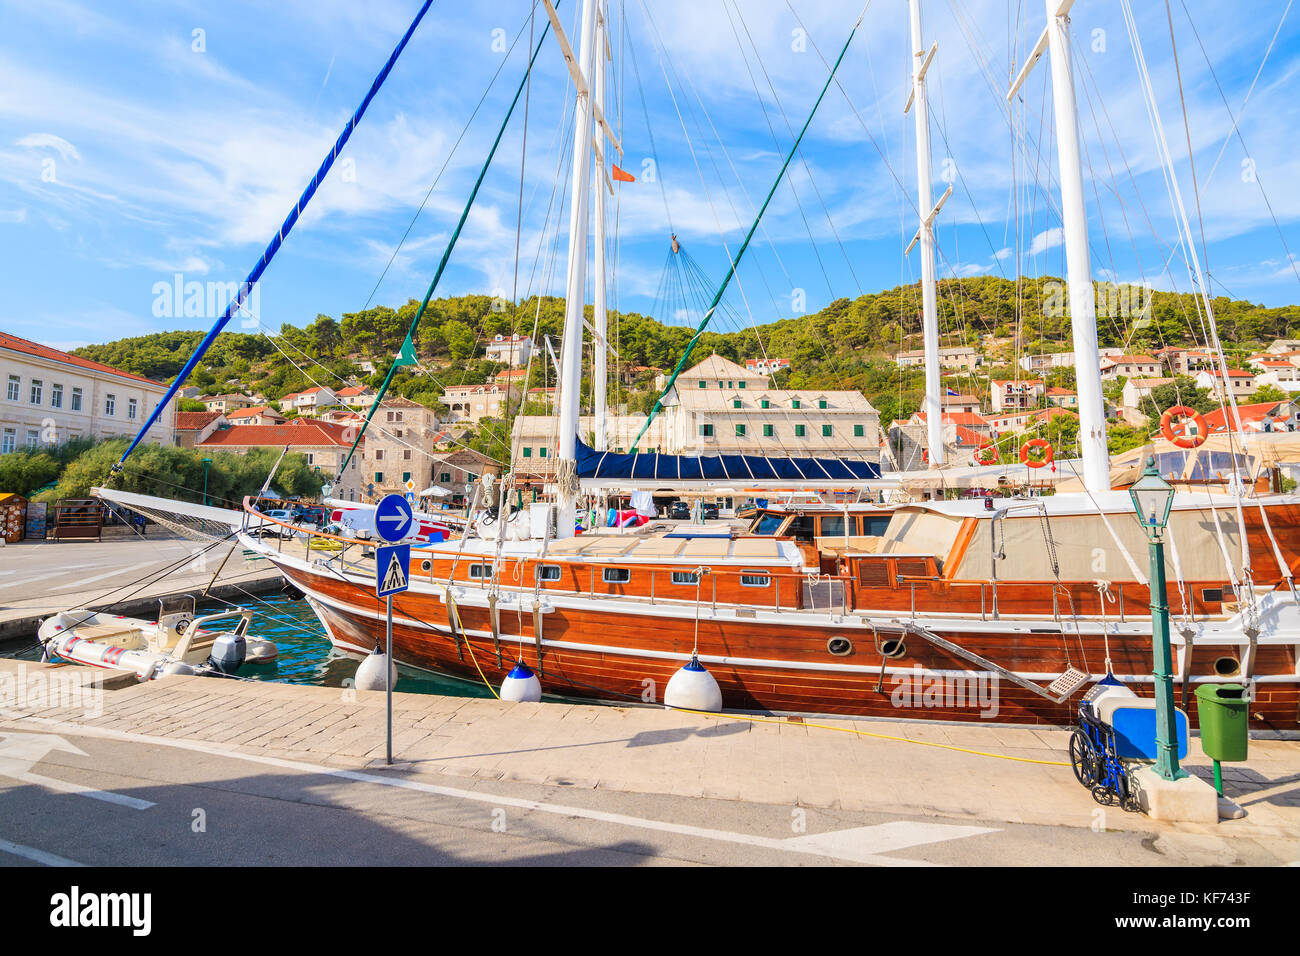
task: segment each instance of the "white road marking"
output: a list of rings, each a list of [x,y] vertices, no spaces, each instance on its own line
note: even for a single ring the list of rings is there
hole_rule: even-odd
[[[30,768],[54,750],[85,756],[86,752],[58,736],[50,734],[33,734],[17,732],[0,733],[0,775],[61,792],[70,793],[139,810],[149,809],[155,803],[66,781],[58,780],[31,772]]]
[[[18,775],[14,775],[15,779],[54,790],[86,797],[138,810],[145,810],[156,805],[152,802],[111,792],[83,786],[75,783],[57,780],[34,773],[29,772]]]
[[[0,839],[0,852],[4,852],[31,860],[47,866],[60,867],[82,867],[84,864],[31,847]]]
[[[934,866],[924,861],[888,857],[880,854],[914,846],[1002,831],[992,828],[901,821],[822,834],[790,838],[776,838],[732,832],[489,793],[461,789],[249,753],[204,742],[172,739],[86,726],[0,710],[0,716],[21,719],[71,733],[182,749],[223,758],[236,759],[295,771],[325,775],[356,782],[394,787],[479,803],[522,809],[710,840],[882,866]]]

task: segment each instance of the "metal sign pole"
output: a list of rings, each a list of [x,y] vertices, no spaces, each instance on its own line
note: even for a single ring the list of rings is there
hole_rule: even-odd
[[[386,685],[387,729],[387,764],[391,765],[393,761],[392,750],[392,717],[393,669],[394,671],[392,644],[392,612],[393,600],[391,595],[386,598],[387,609],[386,618],[386,626],[387,644],[386,648],[387,662]]]

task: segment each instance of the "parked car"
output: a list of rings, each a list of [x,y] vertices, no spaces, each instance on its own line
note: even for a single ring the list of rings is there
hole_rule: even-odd
[[[703,520],[717,520],[720,516],[718,503],[714,502],[705,502],[703,505]]]
[[[268,523],[260,527],[256,532],[261,536],[294,537],[298,532],[290,528],[286,528],[281,525]],[[273,509],[264,512],[265,516],[270,519],[291,524],[295,522],[295,516],[289,511],[285,509]]]
[[[668,517],[675,520],[689,520],[691,516],[691,509],[688,503],[681,500],[673,501],[669,508]]]

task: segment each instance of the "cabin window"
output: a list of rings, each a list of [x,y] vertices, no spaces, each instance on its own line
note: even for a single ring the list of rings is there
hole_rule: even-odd
[[[630,569],[626,568],[605,568],[602,572],[602,578],[605,583],[618,584],[624,584],[630,582]]]
[[[844,535],[845,522],[843,516],[835,516],[833,517],[822,517],[820,524],[820,535],[826,537],[838,537]]]
[[[1201,594],[1203,602],[1209,603],[1214,602],[1221,602],[1223,599],[1223,588],[1215,588],[1213,589],[1207,588],[1202,590]]]
[[[776,534],[782,524],[783,516],[775,514],[766,513],[759,518],[753,530],[753,534],[769,536]]]
[[[699,581],[699,574],[695,571],[673,571],[671,576],[673,584],[684,585],[696,585]]]
[[[771,581],[770,576],[766,571],[756,570],[742,570],[740,580],[742,586],[757,587],[768,587]]]
[[[885,535],[891,519],[888,515],[878,516],[872,516],[864,515],[862,518],[862,535],[867,536],[880,537]]]
[[[811,542],[814,535],[814,520],[812,516],[808,515],[800,515],[793,520],[786,533],[793,536],[798,540]]]
[[[492,566],[489,564],[471,564],[469,567],[469,578],[478,580],[485,579],[490,579],[492,574]]]
[[[560,580],[561,574],[560,566],[556,565],[540,565],[535,567],[535,576],[538,581],[556,581]]]

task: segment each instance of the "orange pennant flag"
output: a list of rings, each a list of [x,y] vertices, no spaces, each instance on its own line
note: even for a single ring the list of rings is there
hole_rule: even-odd
[[[625,171],[616,165],[612,165],[613,175],[613,180],[623,182],[636,182],[635,177],[631,174]]]

